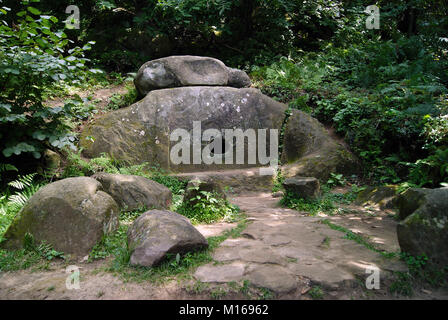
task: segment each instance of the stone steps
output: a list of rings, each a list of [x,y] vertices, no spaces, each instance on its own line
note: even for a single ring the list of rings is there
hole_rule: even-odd
[[[262,192],[270,192],[274,184],[274,179],[275,175],[266,175],[262,173],[268,173],[269,168],[247,168],[245,169],[223,170],[213,171],[193,172],[189,173],[171,174],[174,176],[183,181],[189,181],[195,178],[211,179],[221,186],[221,187],[227,194],[231,195],[250,194]]]

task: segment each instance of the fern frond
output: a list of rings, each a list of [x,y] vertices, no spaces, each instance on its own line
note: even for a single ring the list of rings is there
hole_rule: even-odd
[[[8,183],[8,185],[13,187],[19,190],[23,190],[27,187],[29,187],[32,185],[34,177],[36,176],[36,173],[32,173],[24,176],[19,176],[18,179],[15,180]]]
[[[29,200],[29,196],[25,194],[21,193],[17,194],[15,194],[10,196],[8,199],[11,205],[24,206],[27,201]]]
[[[18,171],[18,169],[14,166],[10,164],[6,164],[0,163],[0,174],[1,172],[12,171]]]

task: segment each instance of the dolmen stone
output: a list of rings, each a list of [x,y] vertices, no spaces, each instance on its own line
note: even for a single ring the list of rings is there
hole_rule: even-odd
[[[146,62],[138,71],[134,83],[140,96],[144,96],[153,90],[178,87],[193,86],[229,86],[238,88],[251,86],[251,82],[247,74],[243,71],[237,69],[229,68],[220,60],[208,57],[192,56],[172,56]]]

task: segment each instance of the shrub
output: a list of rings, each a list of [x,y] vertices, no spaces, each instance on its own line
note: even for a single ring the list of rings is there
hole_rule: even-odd
[[[64,119],[72,116],[69,104],[63,107],[46,107],[43,103],[43,90],[61,81],[75,81],[83,76],[86,71],[86,60],[83,53],[90,49],[91,42],[83,47],[70,47],[71,43],[63,31],[56,31],[57,18],[44,14],[29,4],[40,0],[22,0],[22,10],[16,13],[17,24],[9,23],[2,19],[15,20],[11,15],[9,8],[4,7],[0,9],[0,65],[0,136],[2,140],[0,146],[3,156],[8,157],[25,153],[30,153],[36,158],[40,158],[42,151],[50,145],[57,148],[74,145],[75,137],[69,131]]]
[[[199,191],[199,193],[194,199],[187,199],[178,210],[179,213],[190,219],[193,224],[200,223],[213,223],[221,220],[232,221],[239,210],[236,206],[232,205],[226,200],[215,193],[206,191]]]

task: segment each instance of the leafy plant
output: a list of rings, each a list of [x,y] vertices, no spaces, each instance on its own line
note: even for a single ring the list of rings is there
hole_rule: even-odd
[[[189,199],[178,209],[178,212],[190,219],[192,223],[211,223],[222,220],[230,221],[234,220],[235,216],[238,212],[238,208],[232,205],[226,200],[225,200],[216,193],[205,191],[199,191],[199,194],[195,198]]]
[[[305,199],[297,197],[297,195],[290,192],[286,192],[281,200],[280,199],[280,204],[295,210],[302,211],[306,212],[311,215],[316,215],[319,213],[326,213],[331,214],[335,212],[336,208],[333,203],[330,199],[324,197],[320,197],[316,199]]]
[[[127,87],[128,91],[124,94],[115,93],[111,98],[110,96],[110,101],[107,106],[108,111],[109,110],[117,110],[121,108],[129,106],[133,103],[137,101],[137,92],[134,86],[130,87],[131,86]]]
[[[321,287],[319,286],[313,286],[308,292],[308,293],[313,299],[318,300],[322,299],[324,295],[324,293]]]
[[[51,245],[45,242],[36,243],[34,238],[31,234],[27,233],[24,238],[23,249],[11,251],[0,249],[0,271],[6,272],[7,271],[14,271],[23,269],[27,269],[34,265],[43,264],[45,265],[48,261],[52,261],[56,258],[65,259],[64,253],[54,250]]]
[[[30,197],[42,187],[43,183],[34,181],[37,174],[34,173],[22,176],[20,174],[17,179],[8,183],[8,188],[3,196],[0,197],[0,243],[4,233],[18,213],[26,203]]]
[[[75,138],[63,120],[72,116],[69,104],[63,107],[46,107],[43,102],[43,92],[45,88],[61,81],[75,81],[83,76],[86,71],[86,64],[87,60],[84,56],[84,52],[90,49],[91,42],[83,47],[69,47],[71,43],[64,32],[55,30],[58,21],[56,17],[43,14],[30,4],[39,2],[39,0],[21,0],[21,10],[15,13],[15,17],[11,17],[11,10],[5,6],[0,9],[0,81],[0,121],[1,125],[0,134],[3,142],[0,146],[3,156],[7,157],[29,153],[39,159],[43,150],[50,145],[57,148],[72,146]]]
[[[329,178],[326,183],[328,187],[332,188],[336,186],[340,186],[345,185],[346,181],[342,174],[331,173]]]

